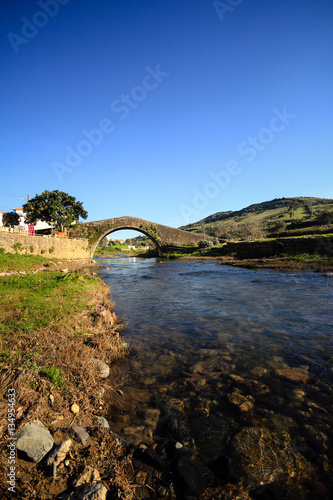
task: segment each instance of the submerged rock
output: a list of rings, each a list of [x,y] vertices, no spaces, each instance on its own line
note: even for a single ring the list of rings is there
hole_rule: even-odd
[[[182,457],[178,462],[177,469],[179,474],[183,480],[186,489],[191,493],[198,495],[204,487],[214,481],[214,476],[211,470],[202,464],[185,457]]]
[[[41,421],[37,420],[34,422],[26,425],[16,436],[17,441],[16,442],[17,449],[27,454],[30,459],[37,463],[51,450],[54,444],[54,440],[48,430]]]
[[[238,392],[234,392],[228,396],[228,398],[229,402],[236,406],[243,412],[247,412],[253,409],[254,405],[253,402],[253,398],[250,396],[246,397]]]
[[[295,476],[298,472],[300,456],[295,449],[287,432],[275,433],[271,433],[264,428],[244,427],[232,440],[230,446],[231,470],[232,475],[237,478],[241,477],[245,478],[250,488],[257,488],[265,484],[271,483],[277,480],[282,474],[290,478]]]
[[[289,380],[296,382],[301,382],[306,383],[309,377],[308,370],[304,368],[296,368],[288,367],[286,368],[276,369],[275,372],[278,375]]]

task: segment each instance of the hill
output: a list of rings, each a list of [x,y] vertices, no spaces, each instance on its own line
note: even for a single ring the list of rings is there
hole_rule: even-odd
[[[312,197],[293,197],[289,198],[279,198],[251,205],[243,209],[236,211],[219,212],[209,216],[197,222],[180,228],[196,232],[203,232],[209,236],[228,239],[244,240],[265,237],[287,236],[307,234],[321,234],[326,232],[333,231],[332,225],[333,219],[333,199],[328,199]]]

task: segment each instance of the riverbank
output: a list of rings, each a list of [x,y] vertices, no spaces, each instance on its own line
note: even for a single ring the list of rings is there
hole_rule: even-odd
[[[318,272],[333,272],[333,258],[328,258],[322,257],[313,259],[307,256],[303,258],[295,256],[275,257],[264,259],[256,259],[250,258],[238,259],[232,256],[217,257],[211,256],[183,256],[175,258],[176,260],[187,261],[191,261],[195,260],[202,261],[218,261],[223,265],[227,265],[252,269],[262,269],[287,270],[312,270]]]
[[[14,256],[6,270],[14,274],[0,277],[1,340],[0,345],[0,380],[2,389],[0,397],[1,476],[0,483],[1,498],[12,498],[14,492],[19,499],[39,498],[48,499],[85,488],[87,492],[99,489],[103,499],[107,492],[123,499],[133,499],[133,490],[127,477],[130,460],[125,456],[120,439],[109,430],[105,416],[110,415],[112,403],[117,396],[117,380],[109,378],[109,368],[127,355],[128,347],[121,337],[122,324],[115,314],[109,298],[109,288],[98,278],[66,262],[46,262],[37,258],[31,259],[27,256]],[[35,426],[33,441],[25,435]],[[21,270],[29,264],[31,272]],[[52,462],[52,449],[57,453]],[[5,267],[1,258],[3,272]]]

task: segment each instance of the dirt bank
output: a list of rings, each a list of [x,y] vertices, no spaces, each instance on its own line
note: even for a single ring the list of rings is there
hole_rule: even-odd
[[[127,477],[130,463],[117,436],[104,426],[105,422],[99,418],[110,414],[113,400],[117,397],[118,382],[107,377],[101,372],[127,355],[128,348],[121,338],[122,325],[114,313],[107,286],[99,279],[81,272],[66,272],[51,272],[0,277],[1,296],[1,330],[0,382],[2,390],[0,396],[0,434],[1,442],[0,455],[1,461],[0,498],[13,498],[7,474],[13,473],[16,497],[22,499],[46,499],[61,498],[64,492],[70,492],[79,487],[77,481],[94,485],[98,483],[116,498],[133,499],[133,490]],[[44,425],[57,446],[70,438],[72,443],[68,452],[57,468],[56,480],[52,477],[53,472],[46,462],[48,454],[36,464],[23,452],[19,452],[12,463],[8,445],[10,439],[37,419]],[[73,426],[82,427],[86,433],[84,439],[73,432]],[[69,268],[75,266],[63,263],[58,266]]]

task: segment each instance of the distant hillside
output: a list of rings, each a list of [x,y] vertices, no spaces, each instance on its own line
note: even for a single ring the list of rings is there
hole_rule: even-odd
[[[195,232],[203,232],[210,236],[229,239],[248,239],[279,235],[310,234],[317,232],[327,232],[333,221],[333,199],[328,199],[312,197],[295,197],[291,198],[278,198],[273,200],[251,205],[241,210],[235,211],[219,212],[209,216],[195,223],[180,228]]]

